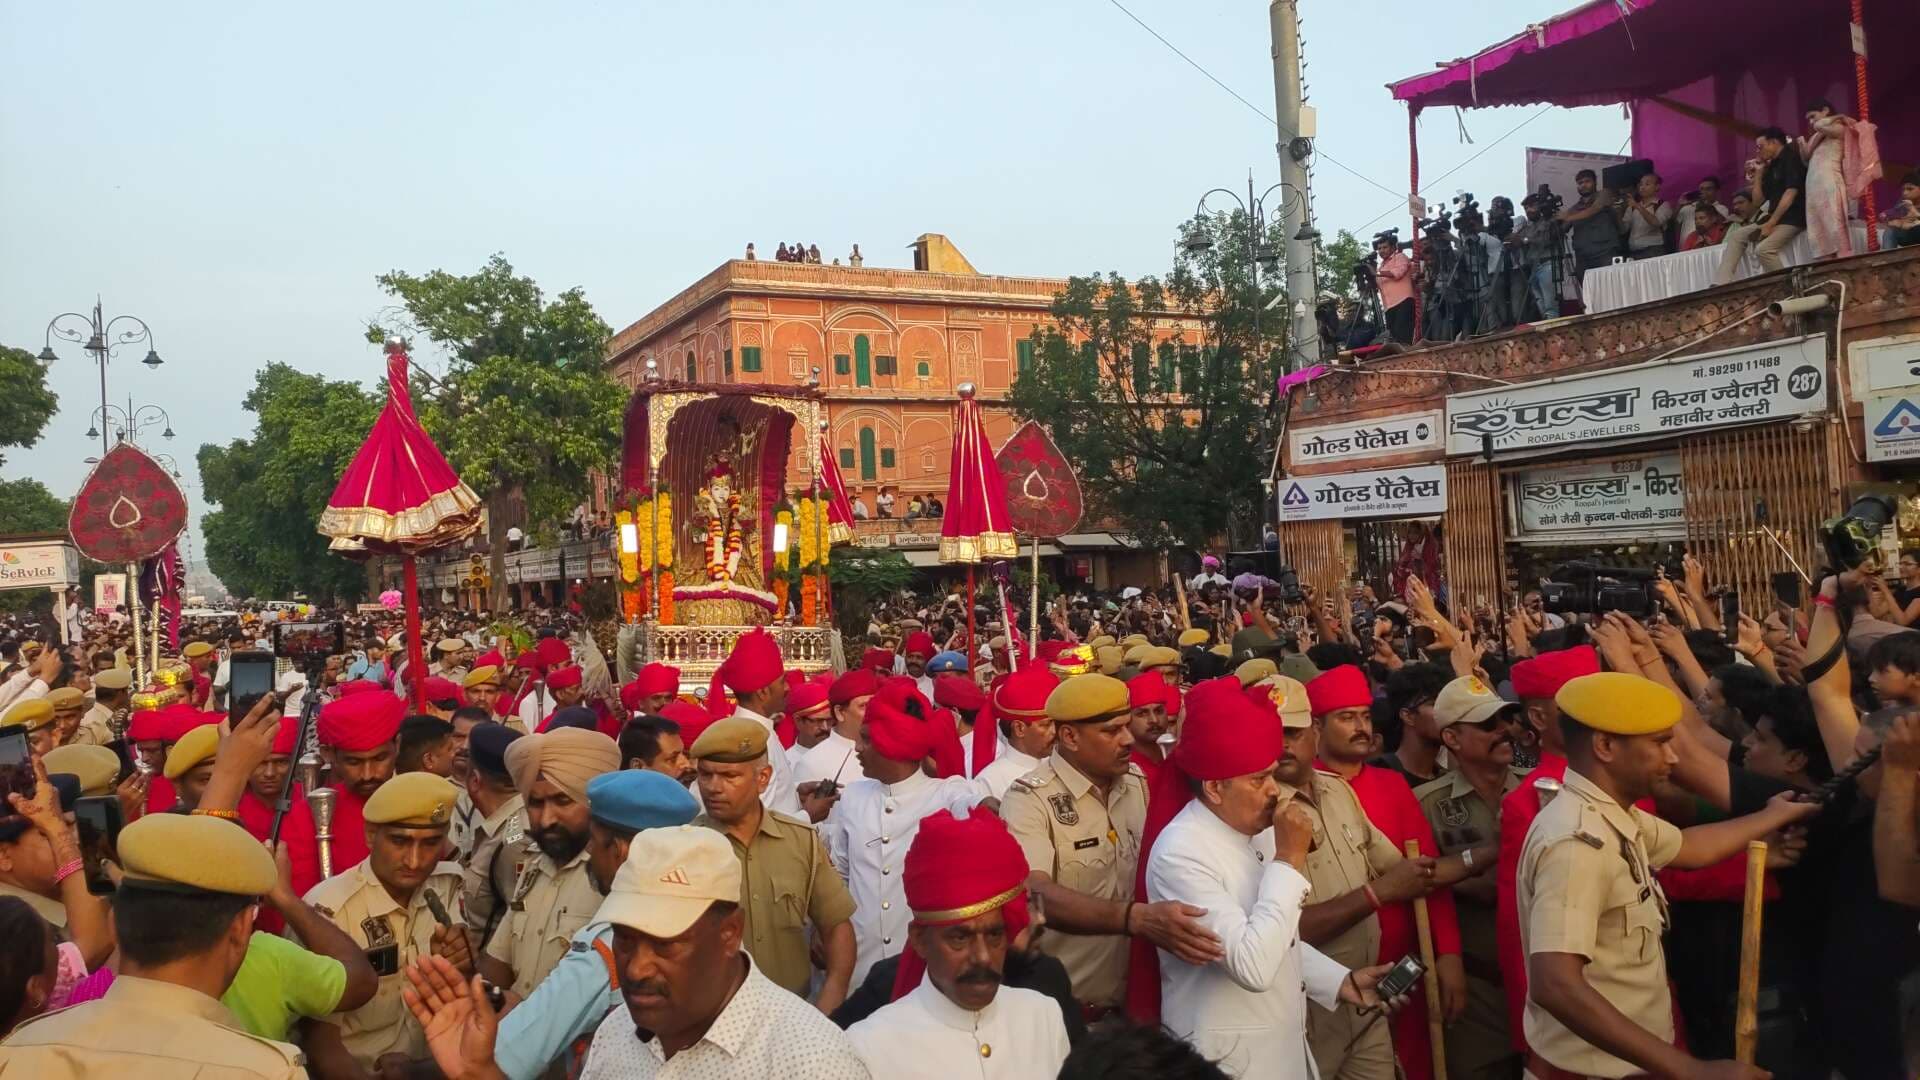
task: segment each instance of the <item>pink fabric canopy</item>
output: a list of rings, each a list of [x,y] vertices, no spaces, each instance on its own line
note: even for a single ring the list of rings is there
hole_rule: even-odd
[[[1719,175],[1729,188],[1740,183],[1740,164],[1751,154],[1751,139],[1665,102],[1759,127],[1778,126],[1792,134],[1804,131],[1803,109],[1809,98],[1826,97],[1840,111],[1858,115],[1847,3],[1805,0],[1591,0],[1466,58],[1441,63],[1437,70],[1392,83],[1388,90],[1415,111],[1434,106],[1480,107],[1547,103],[1567,107],[1628,103],[1634,105],[1633,156],[1651,158],[1666,180],[1667,197],[1676,197],[1707,175]],[[1897,184],[1900,169],[1920,161],[1920,67],[1904,57],[1913,0],[1865,0],[1863,26],[1876,50],[1869,59],[1870,102],[1889,184]]]

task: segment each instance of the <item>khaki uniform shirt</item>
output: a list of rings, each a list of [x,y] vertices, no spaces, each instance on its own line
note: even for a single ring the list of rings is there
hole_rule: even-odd
[[[1349,783],[1334,773],[1315,770],[1313,801],[1299,800],[1312,819],[1314,834],[1306,869],[1312,903],[1326,902],[1360,888],[1404,859],[1402,852],[1368,819]],[[1316,949],[1351,969],[1375,965],[1381,943],[1378,916],[1371,914],[1329,942],[1316,943]],[[1283,795],[1294,789],[1281,784]]]
[[[432,934],[440,926],[424,898],[429,889],[440,896],[456,923],[463,923],[459,898],[459,869],[456,863],[441,862],[403,909],[375,876],[369,861],[363,861],[351,869],[315,885],[303,899],[340,928],[366,952],[380,975],[376,995],[359,1009],[334,1015],[327,1020],[339,1028],[345,1048],[361,1066],[371,1070],[381,1054],[401,1053],[415,1059],[427,1054],[423,1030],[404,1002],[401,991],[409,985],[403,971],[411,961],[431,953]],[[388,962],[380,950],[391,950],[392,962]]]
[[[1498,840],[1499,831],[1498,808],[1483,801],[1466,777],[1455,768],[1413,791],[1433,831],[1442,857]],[[1462,961],[1472,975],[1500,982],[1494,900],[1480,900],[1456,887],[1453,891],[1460,934]],[[1520,786],[1526,773],[1509,767],[1501,791],[1502,797]],[[1490,870],[1481,879],[1491,883],[1494,877]],[[1476,868],[1489,865],[1477,862]]]
[[[110,722],[114,710],[102,705],[94,704],[82,717],[70,740],[70,744],[79,745],[108,745],[114,738]]]
[[[20,1025],[0,1047],[0,1076],[8,1080],[95,1080],[100,1077],[136,1077],[140,1080],[304,1080],[307,1076],[302,1054],[295,1046],[254,1036],[241,1029],[236,1018],[217,1000],[183,986],[120,974],[101,999],[36,1017]]]
[[[464,860],[462,893],[469,923],[480,932],[480,942],[488,941],[494,928],[503,918],[522,869],[532,858],[525,843],[525,821],[521,796],[515,794],[502,803],[492,814],[474,819],[471,838],[472,851]]]
[[[1134,884],[1147,803],[1146,780],[1138,765],[1129,763],[1129,772],[1113,784],[1103,803],[1092,782],[1054,751],[1036,770],[1013,783],[1003,799],[1002,816],[1026,855],[1031,870],[1045,873],[1060,886],[1100,899],[1126,903],[1134,900]],[[1124,998],[1129,948],[1128,936],[1051,933],[1041,936],[1039,950],[1060,960],[1068,971],[1077,1000],[1093,1006],[1120,1006]]]
[[[571,937],[591,920],[603,899],[590,880],[585,849],[563,866],[556,866],[551,858],[532,849],[513,890],[506,914],[487,945],[486,954],[508,965],[514,973],[513,992],[525,999],[568,951]]]
[[[65,930],[67,923],[66,909],[61,902],[5,883],[0,883],[0,896],[15,897],[25,902],[38,914],[56,928],[62,941],[66,938]]]
[[[809,922],[820,931],[848,922],[854,912],[854,901],[832,864],[825,844],[811,824],[771,810],[763,810],[760,825],[748,846],[727,834],[743,872],[741,905],[745,920],[745,945],[761,972],[775,983],[804,998],[808,995],[812,974],[806,927]],[[725,833],[724,827],[703,813],[693,822]]]
[[[1522,940],[1526,953],[1569,953],[1588,959],[1583,974],[1589,984],[1625,1016],[1658,1039],[1671,1043],[1675,1032],[1661,937],[1668,923],[1666,899],[1653,873],[1676,858],[1682,843],[1680,829],[1640,810],[1623,806],[1570,767],[1560,793],[1542,809],[1529,831],[1517,867],[1516,896]],[[1563,1070],[1598,1077],[1622,1077],[1641,1072],[1638,1066],[1593,1048],[1529,997],[1523,1022],[1528,1045],[1549,1063]]]

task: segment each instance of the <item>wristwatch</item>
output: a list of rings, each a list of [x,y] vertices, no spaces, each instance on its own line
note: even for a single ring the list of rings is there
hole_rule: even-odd
[[[1465,868],[1471,870],[1474,866],[1474,861],[1473,850],[1471,847],[1462,850],[1462,862]]]

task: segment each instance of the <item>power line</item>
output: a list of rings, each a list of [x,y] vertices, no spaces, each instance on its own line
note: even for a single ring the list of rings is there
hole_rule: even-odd
[[[1275,118],[1248,100],[1185,53],[1117,0],[1107,1],[1189,65],[1268,123],[1287,141],[1297,137],[1298,133],[1282,129]],[[1380,183],[1340,161],[1320,148],[1315,139],[1314,156],[1322,158],[1356,178],[1404,201],[1405,194]]]
[[[1508,131],[1453,167],[1427,181],[1428,184],[1436,184],[1459,171],[1534,121],[1551,111],[1554,107],[1549,105],[1523,120]],[[1390,214],[1403,210],[1406,205],[1403,203],[1389,208],[1372,218],[1355,230],[1356,234],[1364,231],[1373,224]]]

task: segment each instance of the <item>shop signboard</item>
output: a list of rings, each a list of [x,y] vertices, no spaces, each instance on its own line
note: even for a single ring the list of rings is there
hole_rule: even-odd
[[[1522,385],[1450,395],[1447,400],[1447,453],[1457,455],[1480,453],[1489,436],[1495,449],[1517,450],[1601,441],[1670,437],[1698,430],[1787,418],[1826,409],[1828,398],[1824,336],[1810,336],[1760,344],[1669,362],[1631,367]]]
[[[1437,409],[1383,418],[1294,430],[1290,434],[1290,464],[1294,467],[1358,458],[1412,453],[1439,449],[1442,428],[1441,415]]]
[[[1424,517],[1442,514],[1446,509],[1446,470],[1444,465],[1424,465],[1402,468],[1285,478],[1280,488],[1279,517],[1281,522],[1354,518]]]
[[[1857,363],[1853,369],[1856,379],[1864,367],[1863,389],[1870,393],[1879,393],[1920,386],[1920,334],[1906,334],[1855,342],[1849,345],[1849,354]]]
[[[127,586],[127,575],[123,573],[100,573],[94,577],[94,610],[96,614],[104,616],[116,611],[126,602]]]
[[[1684,535],[1686,514],[1681,462],[1677,453],[1568,464],[1519,471],[1510,478],[1517,540],[1576,537],[1598,541],[1623,535],[1645,539]]]
[[[1912,387],[1905,391],[1871,396],[1865,402],[1862,424],[1866,434],[1866,456],[1869,461],[1902,461],[1920,458],[1920,387]]]
[[[79,580],[79,553],[72,544],[57,540],[0,544],[0,590],[27,588],[60,588],[77,584]]]

